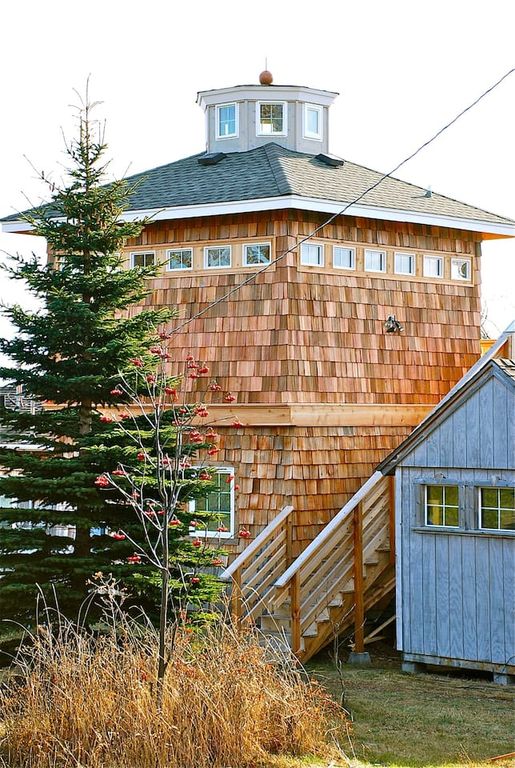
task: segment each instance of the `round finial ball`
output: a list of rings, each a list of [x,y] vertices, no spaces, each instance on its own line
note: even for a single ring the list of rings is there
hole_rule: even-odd
[[[270,71],[266,70],[265,70],[260,73],[259,77],[259,81],[261,85],[271,85],[273,81],[273,77]]]

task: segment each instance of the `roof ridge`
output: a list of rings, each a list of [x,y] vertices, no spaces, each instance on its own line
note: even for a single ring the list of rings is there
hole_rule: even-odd
[[[263,149],[279,193],[279,195],[293,194],[293,190],[280,164],[278,170],[274,167],[270,153],[273,149],[277,149],[280,145],[274,142],[271,142],[264,145]],[[281,176],[286,188],[282,187],[279,176]],[[277,161],[277,158],[273,159]]]

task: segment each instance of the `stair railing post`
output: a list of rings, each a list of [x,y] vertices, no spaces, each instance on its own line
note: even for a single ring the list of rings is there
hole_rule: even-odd
[[[364,653],[364,594],[363,571],[363,531],[362,506],[361,502],[356,507],[353,514],[354,542],[354,599],[355,605],[354,628],[355,641],[354,646],[354,652],[358,654]]]
[[[241,569],[239,567],[234,573],[232,577],[231,604],[231,614],[235,622],[241,621],[242,611]]]
[[[285,555],[285,570],[290,566],[293,561],[293,528],[292,513],[291,511],[285,522],[286,530]]]
[[[389,506],[389,539],[390,551],[389,558],[391,566],[395,564],[395,475],[388,476]]]
[[[300,595],[300,573],[298,570],[293,576],[290,583],[291,620],[291,644],[292,650],[295,655],[298,655],[300,651],[301,639],[300,604],[301,606]]]

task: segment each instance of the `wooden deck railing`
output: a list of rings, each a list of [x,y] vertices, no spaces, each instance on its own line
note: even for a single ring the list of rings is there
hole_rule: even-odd
[[[293,506],[285,506],[279,513],[220,576],[223,581],[232,582],[231,611],[235,618],[239,620],[244,616],[253,620],[266,604],[274,589],[273,584],[291,563],[292,520]]]

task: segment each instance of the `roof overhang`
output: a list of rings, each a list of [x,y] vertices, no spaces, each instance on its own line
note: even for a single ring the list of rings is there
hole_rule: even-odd
[[[324,106],[330,106],[339,94],[335,92],[302,86],[284,85],[240,85],[231,87],[197,92],[197,104],[204,110],[209,106],[227,101],[257,101],[268,100],[312,102]]]
[[[121,218],[126,221],[149,218],[153,221],[225,215],[229,214],[288,209],[315,211],[332,215],[342,213],[346,215],[379,220],[415,223],[483,233],[495,238],[515,237],[515,224],[501,223],[465,218],[379,207],[353,204],[346,208],[347,203],[292,195],[196,205],[143,209],[126,211]],[[18,220],[2,222],[2,231],[9,233],[31,232],[32,227],[28,222]]]

